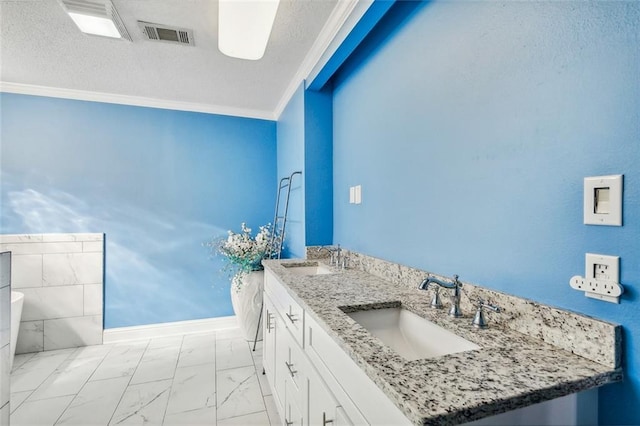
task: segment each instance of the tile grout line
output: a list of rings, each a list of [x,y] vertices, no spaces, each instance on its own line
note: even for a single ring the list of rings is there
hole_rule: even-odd
[[[140,365],[145,354],[148,349],[152,339],[149,339],[141,356],[138,362],[125,387],[119,399],[117,404],[115,404],[115,407],[106,425],[110,425],[117,410],[127,390],[131,383],[131,381]]]
[[[215,406],[216,408],[215,415],[214,426],[217,426],[218,422],[218,395],[219,397],[218,388],[218,355],[217,351],[218,347],[218,332],[214,332],[214,372],[215,376],[214,381]]]
[[[266,396],[268,395],[265,395],[261,385],[259,375],[264,373],[258,371],[256,361],[252,354],[252,359],[254,366],[254,370],[257,377],[258,386],[260,390],[263,402],[265,408],[265,412],[269,420],[269,424],[273,426],[275,419],[271,419],[268,408],[267,407]],[[251,351],[251,344],[249,341],[250,349]],[[264,340],[263,338],[262,345],[264,344]],[[263,349],[263,347],[261,347],[261,352]],[[264,371],[264,366],[263,369]]]
[[[183,335],[181,340],[180,347],[176,361],[171,380],[171,385],[169,389],[169,393],[166,405],[165,405],[162,417],[161,424],[164,424],[171,396],[175,382],[175,378],[182,350],[184,343],[185,336]]]
[[[112,346],[103,357],[102,359],[95,368],[78,391],[74,394],[72,398],[65,408],[54,422],[53,426],[55,426],[66,412],[89,381],[95,372],[104,361],[108,355],[113,349]],[[70,357],[66,359],[68,360],[70,358]]]
[[[30,397],[57,371],[62,364],[71,358],[72,354],[79,350],[76,347],[76,351],[71,352],[44,380],[34,389],[33,389],[28,397],[24,399],[20,405],[23,405],[28,399]],[[75,397],[75,395],[65,407],[62,413],[67,409]],[[59,420],[60,416],[55,420],[54,425]],[[42,401],[41,400],[29,401],[32,402]],[[23,366],[28,363],[28,361],[23,364]],[[34,356],[30,360],[36,357]],[[63,395],[58,397],[64,397]],[[50,398],[45,399],[51,399],[55,397]]]

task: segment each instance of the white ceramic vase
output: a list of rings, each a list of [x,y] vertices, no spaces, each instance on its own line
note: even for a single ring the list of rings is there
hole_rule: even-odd
[[[255,271],[248,274],[244,275],[241,285],[236,285],[236,280],[232,280],[231,291],[231,298],[234,311],[244,337],[248,341],[253,341],[256,335],[256,330],[258,326],[263,298],[264,276],[264,271]],[[260,327],[258,331],[258,341],[262,341],[262,324],[260,321]]]

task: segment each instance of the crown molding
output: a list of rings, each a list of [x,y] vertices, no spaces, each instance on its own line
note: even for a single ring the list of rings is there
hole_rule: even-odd
[[[342,33],[348,32],[351,28],[343,28],[350,19],[352,14],[363,14],[374,0],[338,0],[337,4],[314,43],[291,80],[273,111],[247,109],[216,105],[167,100],[109,93],[52,87],[0,81],[0,92],[69,99],[165,109],[259,119],[274,121],[278,120],[290,100],[300,85],[331,56],[341,41],[335,38]]]
[[[326,62],[326,53],[330,48],[335,38],[349,18],[354,10],[359,4],[366,3],[371,4],[371,0],[338,0],[337,4],[313,45],[307,54],[274,110],[273,115],[277,121],[301,83],[306,80],[309,75],[324,57]],[[333,46],[334,51],[338,46]]]
[[[275,121],[276,117],[273,112],[238,108],[215,105],[167,100],[99,92],[69,89],[0,81],[0,92],[69,99],[117,104],[163,109],[204,113]]]

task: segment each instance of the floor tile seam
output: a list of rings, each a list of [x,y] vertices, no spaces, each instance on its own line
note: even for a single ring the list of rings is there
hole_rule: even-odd
[[[281,423],[276,423],[276,420],[279,420],[279,416],[278,419],[272,419],[268,409],[266,409],[267,418],[269,419],[269,425],[278,425]],[[265,403],[265,409],[266,407],[266,401]],[[276,409],[277,411],[277,408]]]
[[[106,357],[106,355],[98,366],[97,365],[91,375],[87,379],[79,390],[74,395],[74,397],[69,404],[61,414],[54,425],[62,418],[71,405],[76,399],[84,389],[89,382],[93,383],[108,380],[118,379],[126,376],[106,378],[104,379],[91,380],[91,378],[95,373]],[[129,381],[125,387],[125,391],[128,386],[132,376],[129,379]],[[124,390],[121,396],[124,395]],[[118,401],[118,405],[119,403],[121,401]],[[114,412],[115,414],[115,407]],[[117,404],[116,407],[117,409]],[[113,412],[112,415],[113,417]]]
[[[215,405],[216,409],[215,414],[215,425],[217,426],[218,422],[218,364],[218,334],[219,333],[215,332],[213,357],[214,361],[214,385]]]
[[[215,360],[211,362],[205,362],[193,364],[182,365],[178,362],[176,369],[188,368],[201,366],[208,365],[216,365]]]
[[[173,375],[171,379],[172,380],[171,385],[169,389],[169,393],[166,404],[165,404],[162,416],[162,423],[164,423],[165,418],[167,414],[167,411],[175,383],[175,379],[181,352],[182,354],[182,348],[184,345],[184,340],[185,336],[183,334],[182,338],[180,348],[178,352],[178,356],[176,357],[175,364],[173,371]]]
[[[127,384],[124,388],[117,403],[116,403],[107,423],[107,425],[110,425],[117,410],[120,405],[127,390],[131,385],[131,381],[141,362],[143,356],[150,344],[150,339],[149,339],[141,356],[136,365],[136,367],[133,372],[129,377]]]
[[[165,410],[165,414],[163,420],[167,415],[172,416],[182,413],[185,413],[204,409],[215,408],[217,413],[217,394],[215,391],[215,384],[214,387],[214,391],[213,395],[214,399],[214,403],[213,407],[205,405],[204,407],[193,408],[176,412],[167,412],[171,402],[172,393],[174,384],[175,384],[175,379],[172,384],[171,389]]]
[[[102,363],[104,360],[104,356],[100,361],[92,370],[91,374],[83,381],[82,385],[78,391],[73,394],[61,395],[58,396],[78,395],[80,392],[84,387],[90,380],[90,379]],[[71,372],[61,371],[60,370],[60,375],[72,374]],[[48,378],[43,382],[41,384],[34,392],[35,393],[49,378]],[[59,371],[57,368],[54,372],[55,373]],[[48,398],[39,398],[42,399],[50,399]],[[51,377],[53,376],[48,376]]]
[[[92,381],[107,380],[105,379],[101,379],[91,380],[100,367],[104,364],[107,359],[109,354],[112,352],[115,347],[116,346],[112,346],[110,350],[105,355],[89,377],[87,381],[87,382]],[[84,389],[84,384],[83,387]]]
[[[267,418],[269,418],[268,413],[265,405],[265,409],[261,410],[254,411],[235,416],[229,417],[218,418],[218,412],[216,409],[216,420],[219,421],[224,420],[228,420],[240,417],[251,415],[259,413],[264,412],[267,414]]]
[[[222,368],[223,369],[217,369],[216,367],[216,372],[221,372],[225,371],[230,370],[241,368],[254,367],[255,370],[254,364],[252,363],[253,364],[248,364],[235,366]]]
[[[28,359],[27,359],[19,365],[14,365],[10,372],[10,375],[20,368],[37,354],[39,352],[34,352],[32,353],[18,354],[15,356],[24,355],[30,355]],[[14,360],[15,362],[15,357]]]
[[[32,402],[48,400],[60,397],[70,396],[74,396],[78,394],[79,392],[80,391],[73,393],[67,393],[59,395],[55,395],[47,397],[34,399],[28,399],[34,394],[35,394],[38,389],[37,389],[33,391],[32,391],[30,396],[26,398],[24,402]],[[84,383],[81,388],[84,387]]]
[[[24,391],[32,391],[32,394],[43,384],[57,371],[57,368],[66,360],[62,360],[60,364],[57,365],[59,366],[55,368],[39,383],[41,384],[37,385],[34,389],[24,389]],[[31,396],[30,394],[29,398]]]
[[[76,396],[72,397],[69,401],[65,407],[60,413],[60,414],[56,419],[53,424],[55,426],[60,420],[64,414],[69,408],[72,403],[75,399],[77,395],[76,393]]]
[[[170,390],[173,380],[171,384],[168,388],[163,390],[152,398],[152,399],[137,409],[132,413],[122,419],[116,424],[124,422],[129,419],[139,414],[143,410],[151,405],[157,400],[161,398],[164,393]],[[118,411],[119,403],[114,412],[110,421],[109,426],[113,420],[113,415]],[[164,422],[164,414],[162,417],[161,424]],[[123,393],[123,397],[126,392],[128,388],[128,386]],[[167,405],[169,398],[167,395]],[[146,423],[146,417],[145,419],[145,425]],[[164,381],[169,380],[165,379]],[[166,405],[165,410],[166,412]]]
[[[32,390],[30,391],[21,391],[24,392],[30,392],[30,394],[25,398],[14,408],[11,407],[11,404],[10,407],[10,415],[18,409],[24,402],[28,400],[28,399],[35,391],[36,390]],[[11,396],[9,401],[10,403],[11,401]],[[18,393],[20,392],[15,392]]]

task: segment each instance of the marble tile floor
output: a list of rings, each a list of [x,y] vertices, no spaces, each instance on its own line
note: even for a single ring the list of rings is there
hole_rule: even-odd
[[[277,425],[281,424],[268,384],[262,372],[262,347],[259,341],[255,352],[251,350],[252,344],[239,337],[241,332],[235,329],[216,332],[50,351],[16,356],[11,377],[11,413],[10,422],[12,426],[69,425],[166,425],[212,426],[241,425]]]

